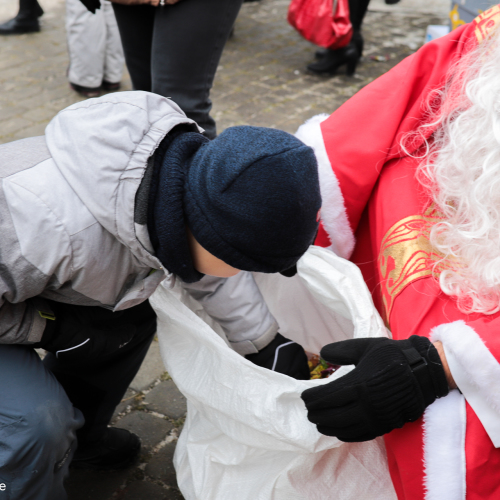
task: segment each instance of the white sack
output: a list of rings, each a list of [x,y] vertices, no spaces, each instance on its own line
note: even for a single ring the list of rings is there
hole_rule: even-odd
[[[176,287],[172,290],[161,285],[150,300],[158,315],[158,334],[163,360],[169,373],[188,401],[188,415],[176,449],[174,461],[179,486],[186,500],[325,500],[335,498],[341,500],[394,500],[396,496],[389,476],[383,440],[349,444],[321,435],[307,419],[307,411],[299,395],[307,388],[326,383],[347,373],[352,367],[341,368],[327,380],[300,381],[256,366],[232,350],[227,344],[220,329],[210,321],[193,300]],[[275,275],[255,274],[256,280],[269,306],[279,323],[281,334],[300,343],[310,352],[318,352],[323,345],[346,338],[386,336],[387,331],[372,302],[370,294],[357,266],[320,247],[311,247],[298,264],[298,274],[292,278]]]

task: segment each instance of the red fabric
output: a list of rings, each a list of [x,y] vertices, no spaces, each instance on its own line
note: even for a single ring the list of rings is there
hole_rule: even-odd
[[[466,474],[467,478],[467,500],[496,500],[500,498],[500,482],[498,476],[498,471],[500,467],[500,450],[492,447],[484,429],[471,407],[467,404],[466,411],[467,424],[465,450],[466,448],[467,466]]]
[[[457,308],[455,300],[442,293],[436,280],[430,275],[416,275],[392,299],[389,310],[383,299],[392,285],[393,273],[381,271],[380,252],[385,238],[402,221],[423,216],[431,201],[415,178],[415,173],[419,160],[406,155],[400,148],[401,139],[425,121],[425,112],[430,92],[443,87],[451,65],[477,43],[479,29],[491,29],[491,19],[486,19],[484,24],[473,23],[462,26],[447,36],[427,44],[379,79],[363,89],[320,125],[327,153],[342,191],[349,220],[356,237],[357,243],[351,260],[359,266],[366,282],[373,295],[376,306],[388,322],[394,338],[403,339],[413,334],[429,336],[432,328],[438,325],[462,319],[477,332],[496,359],[500,361],[500,313],[491,316],[462,314]],[[425,496],[424,487],[422,419],[392,432],[385,438],[391,475],[399,500],[422,500]],[[500,498],[500,449],[495,449],[473,410],[467,404],[466,453],[467,500],[492,500]],[[421,141],[413,143],[414,152],[422,145]],[[318,244],[324,244],[319,237]]]
[[[421,421],[405,424],[404,429],[396,429],[384,437],[386,446],[389,468],[398,499],[413,500],[423,500],[425,497],[424,490],[422,464],[423,464],[423,439],[421,429]],[[405,461],[401,460],[401,456],[405,456]]]
[[[350,21],[348,0],[338,0],[337,8],[334,14],[333,11],[334,0],[292,0],[290,4],[287,17],[288,21],[304,38],[317,45],[325,48],[334,49],[340,48],[345,46],[350,42],[352,35],[352,26]]]
[[[331,245],[331,241],[327,233],[324,228],[324,227],[321,221],[319,227],[314,244],[325,248],[330,246]]]
[[[353,230],[357,228],[362,213],[367,204],[382,167],[391,159],[403,156],[399,145],[402,137],[407,133],[416,129],[423,120],[429,92],[434,89],[441,88],[445,80],[447,71],[454,60],[462,54],[472,31],[471,25],[464,25],[446,36],[424,45],[421,49],[359,92],[342,106],[326,120],[320,124],[328,156],[332,162],[344,196],[349,221]],[[415,148],[422,144],[415,144]]]

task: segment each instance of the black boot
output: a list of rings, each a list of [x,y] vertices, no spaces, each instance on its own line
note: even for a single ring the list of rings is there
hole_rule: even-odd
[[[328,50],[322,58],[315,62],[308,65],[307,69],[312,72],[318,74],[330,74],[332,75],[336,73],[338,68],[345,64],[347,67],[346,72],[347,76],[352,76],[360,59],[360,55],[355,44],[351,41],[348,46],[335,50]]]
[[[355,31],[352,36],[350,43],[355,43],[356,47],[358,50],[360,57],[363,55],[364,44],[364,40],[362,36],[360,31]],[[318,49],[315,53],[315,58],[320,59],[323,57],[328,53],[329,49],[321,48],[322,49]]]
[[[42,16],[44,12],[37,0],[20,0],[20,6],[18,14],[12,19],[0,25],[0,35],[20,34],[36,32],[40,31],[40,27],[38,18]]]
[[[114,470],[123,469],[133,465],[139,455],[141,447],[141,442],[137,435],[124,429],[109,427],[102,438],[95,442],[79,442],[70,467],[82,469],[101,470]]]

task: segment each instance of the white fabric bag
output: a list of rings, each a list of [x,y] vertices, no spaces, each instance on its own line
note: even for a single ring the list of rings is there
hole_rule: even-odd
[[[389,476],[384,445],[381,439],[363,443],[343,443],[334,438],[321,435],[307,419],[306,408],[299,395],[307,388],[326,383],[347,373],[353,367],[343,367],[326,380],[299,381],[254,365],[229,347],[218,325],[214,325],[195,302],[178,288],[169,289],[161,285],[150,300],[158,315],[158,335],[163,359],[167,370],[188,401],[187,419],[177,445],[174,461],[179,487],[186,500],[371,500],[394,500],[396,496]],[[317,353],[323,345],[346,338],[387,336],[388,332],[373,305],[370,294],[357,267],[327,250],[312,246],[298,263],[298,274],[292,278],[275,275],[256,274],[255,278],[271,311],[278,321],[282,335],[298,342],[308,351]]]

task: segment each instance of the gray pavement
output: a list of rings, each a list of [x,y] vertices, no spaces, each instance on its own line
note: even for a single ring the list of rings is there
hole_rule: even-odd
[[[341,71],[334,77],[320,77],[305,73],[305,65],[312,60],[315,47],[303,39],[286,23],[286,11],[290,0],[263,0],[244,4],[235,28],[235,35],[228,42],[219,67],[212,94],[213,114],[217,121],[219,132],[229,126],[243,124],[277,127],[293,133],[304,120],[318,113],[331,113],[357,91],[417,49],[423,42],[426,26],[430,24],[445,24],[448,4],[446,0],[429,0],[424,4],[418,0],[404,0],[396,6],[388,6],[381,0],[373,0],[364,24],[365,54],[353,78],[349,78]],[[126,471],[99,473],[73,470],[67,482],[69,500],[138,500],[183,499],[176,485],[172,457],[185,414],[185,401],[164,369],[159,354],[158,342],[154,341],[142,368],[118,408],[113,423],[136,432],[143,441],[143,451],[138,465]],[[42,31],[36,34],[0,38],[0,143],[42,134],[49,120],[61,109],[82,99],[69,89],[65,74],[68,62],[64,26],[64,6],[61,0],[40,0],[47,13],[42,19]],[[0,0],[0,22],[16,13],[16,0]],[[123,91],[132,89],[127,74],[123,81]]]

